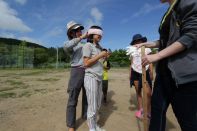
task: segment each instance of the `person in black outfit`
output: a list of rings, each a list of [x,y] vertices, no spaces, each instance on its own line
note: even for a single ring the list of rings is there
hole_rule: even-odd
[[[161,0],[162,3],[169,2],[170,6],[168,10],[165,14],[162,20],[159,28],[160,38],[158,41],[152,42],[143,43],[137,47],[143,46],[151,48],[152,47],[159,47],[159,52],[155,54],[143,56],[145,57],[142,60],[142,65],[144,66],[150,63],[157,62],[156,72],[156,76],[152,98],[151,107],[151,118],[150,122],[149,131],[165,131],[166,121],[166,114],[169,104],[171,104],[174,112],[182,131],[197,131],[197,72],[197,13],[197,0]]]

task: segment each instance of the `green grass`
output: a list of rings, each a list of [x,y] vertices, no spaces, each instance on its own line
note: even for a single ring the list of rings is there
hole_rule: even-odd
[[[19,88],[20,87],[16,86],[14,87],[8,87],[0,89],[0,92],[12,90]]]
[[[25,84],[21,81],[9,80],[5,81],[5,82],[10,84],[11,85],[20,85],[18,86],[23,85]]]
[[[53,78],[40,79],[42,78],[36,80],[39,81],[44,81],[51,82],[60,80],[61,79]]]
[[[1,72],[0,77],[13,77],[17,78],[15,77],[26,76],[34,76],[47,73],[55,73],[62,72],[66,72],[70,71],[70,68],[66,69],[23,69],[25,70],[21,69],[8,69],[2,70],[0,69]]]
[[[26,76],[39,75],[43,73],[48,73],[50,71],[48,70],[38,70],[40,71],[36,71],[24,73],[19,74],[22,76]]]
[[[24,82],[20,81],[12,80],[9,80],[5,81],[6,86],[8,84],[12,85],[10,86],[12,87],[6,87],[0,88],[0,92],[12,90],[16,89],[21,88],[25,89],[28,88],[28,84],[27,86]]]
[[[17,96],[16,93],[10,92],[0,92],[0,98],[15,98]]]
[[[28,97],[32,95],[29,91],[24,91],[26,92],[22,92],[18,97]]]
[[[10,87],[2,88],[1,87],[0,92],[4,91],[13,90],[18,88],[22,86],[24,83],[20,81],[10,80],[5,81],[6,85],[9,84],[12,86]]]
[[[16,93],[12,92],[7,92],[3,91],[5,92],[0,92],[0,98],[11,98],[24,97],[28,97],[32,95],[29,91],[25,91],[18,95]]]
[[[3,74],[1,75],[0,76],[0,77],[4,77],[17,76],[26,76],[39,75],[43,73],[48,73],[52,71],[47,69],[42,70],[38,69],[27,70],[23,70],[17,69],[19,70],[3,70]]]
[[[47,93],[47,90],[45,89],[35,89],[34,91],[37,93],[42,93],[43,94]]]
[[[29,70],[32,72],[27,71],[29,72],[25,72],[21,73],[22,76],[26,76],[39,75],[44,73],[48,73],[61,72],[66,70],[64,69],[49,69],[51,70],[47,69],[32,69],[34,70]]]

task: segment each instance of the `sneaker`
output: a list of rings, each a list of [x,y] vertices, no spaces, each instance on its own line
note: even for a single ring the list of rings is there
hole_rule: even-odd
[[[96,131],[106,131],[106,130],[101,128],[98,126],[96,126]]]
[[[96,131],[96,129],[91,129],[88,131]]]
[[[143,109],[138,110],[136,113],[135,111],[135,116],[140,119],[144,118],[143,117]]]

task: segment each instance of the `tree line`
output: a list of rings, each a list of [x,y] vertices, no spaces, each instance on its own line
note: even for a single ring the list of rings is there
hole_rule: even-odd
[[[44,67],[53,68],[55,67],[57,62],[59,67],[69,67],[70,60],[70,56],[69,52],[65,52],[62,47],[56,48],[52,47],[48,48],[42,46],[34,43],[23,41],[18,40],[14,39],[0,38],[0,68],[39,68]],[[109,59],[110,63],[111,63],[112,67],[124,67],[129,66],[130,62],[129,58],[126,55],[126,50],[122,49],[117,50],[113,51]]]

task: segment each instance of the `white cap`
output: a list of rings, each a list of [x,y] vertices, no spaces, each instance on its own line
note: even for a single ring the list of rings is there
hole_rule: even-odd
[[[71,21],[67,23],[67,30],[70,31],[74,29],[81,28],[82,31],[84,28],[81,24],[79,24],[74,21]]]

